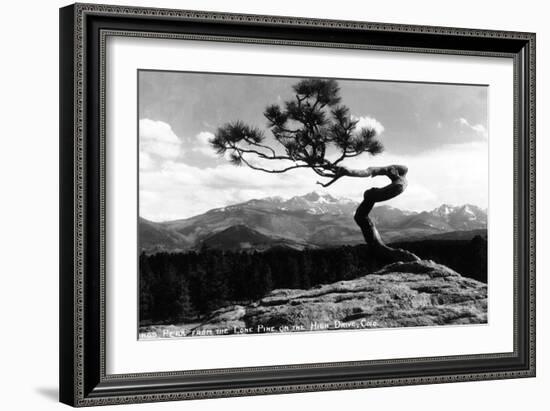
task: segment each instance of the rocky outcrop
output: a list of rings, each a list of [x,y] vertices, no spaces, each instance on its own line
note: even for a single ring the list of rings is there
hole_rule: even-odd
[[[391,264],[376,272],[351,280],[322,285],[307,290],[293,289],[281,289],[275,290],[260,300],[246,306],[236,305],[217,310],[204,323],[187,326],[186,335],[220,335],[219,330],[224,330],[223,334],[323,330],[363,328],[382,328],[487,323],[487,284],[464,277],[447,267],[427,260]],[[155,329],[159,336],[163,330]]]
[[[289,289],[275,290],[264,298],[247,306],[237,306],[227,307],[214,313],[212,317],[198,327],[202,329],[212,329],[223,327],[254,329],[260,326],[273,329],[292,327],[309,331],[314,327],[326,325],[326,329],[343,328],[428,326],[437,325],[485,323],[487,319],[487,288],[486,284],[464,277],[445,266],[424,260],[411,262],[391,264],[376,272],[356,279],[318,286],[309,290]]]

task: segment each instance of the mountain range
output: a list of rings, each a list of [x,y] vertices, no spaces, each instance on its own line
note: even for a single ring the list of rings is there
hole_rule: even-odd
[[[278,246],[298,249],[357,244],[363,243],[362,234],[352,218],[359,203],[349,199],[336,198],[330,195],[312,192],[307,194],[286,199],[279,197],[270,197],[214,209],[190,218],[163,222],[153,222],[140,217],[139,230],[140,249],[145,252],[168,251],[190,251],[206,247],[228,250],[263,250]],[[370,214],[385,242],[407,241],[434,238],[464,238],[487,229],[487,214],[485,210],[473,205],[453,206],[445,204],[430,211],[417,212],[407,211],[385,205],[375,207]]]

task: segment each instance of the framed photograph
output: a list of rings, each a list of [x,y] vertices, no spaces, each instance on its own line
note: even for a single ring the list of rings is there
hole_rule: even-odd
[[[60,9],[60,205],[61,209],[60,306],[60,400],[66,404],[82,406],[529,377],[535,376],[535,34],[529,33],[82,4]]]

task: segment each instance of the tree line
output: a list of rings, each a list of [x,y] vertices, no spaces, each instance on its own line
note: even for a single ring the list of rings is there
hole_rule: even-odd
[[[162,252],[150,255],[142,252],[139,259],[140,279],[139,283],[140,313],[140,325],[199,321],[218,308],[232,304],[244,304],[262,297],[272,290],[282,288],[295,288],[306,289],[317,285],[355,278],[381,268],[386,263],[372,256],[365,245],[319,249],[296,250],[280,247],[261,252],[227,251],[204,248],[199,251],[183,253],[172,253]],[[401,248],[409,249],[423,258],[428,258],[448,266],[467,276],[486,281],[487,253],[487,241],[479,236],[470,241],[424,241],[398,244]]]

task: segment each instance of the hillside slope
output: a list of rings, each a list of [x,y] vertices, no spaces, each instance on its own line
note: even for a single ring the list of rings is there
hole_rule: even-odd
[[[228,329],[229,334],[240,329],[248,329],[258,333],[273,326],[273,332],[296,330],[306,331],[322,329],[331,330],[341,328],[382,328],[487,323],[487,285],[478,281],[464,277],[447,267],[427,260],[416,262],[391,264],[376,272],[351,280],[322,285],[307,290],[293,289],[274,290],[265,297],[249,305],[235,305],[218,310],[207,320],[193,327],[196,332],[203,333],[210,330]],[[178,328],[173,326],[156,326],[141,330],[160,332],[165,328],[171,329]]]
[[[319,194],[315,192],[285,200],[279,197],[270,197],[213,209],[191,218],[157,223],[140,219],[140,249],[149,252],[200,249],[208,238],[232,227],[237,227],[223,234],[224,241],[217,242],[217,248],[224,244],[230,244],[230,249],[235,249],[234,244],[242,243],[244,249],[254,248],[255,241],[240,241],[244,230],[257,232],[254,236],[263,235],[264,239],[260,243],[258,249],[264,249],[266,244],[272,243],[278,246],[282,239],[293,246],[323,247],[362,244],[364,240],[360,230],[353,218],[358,203],[348,199],[338,199],[326,194]],[[438,208],[420,213],[402,210],[386,205],[376,206],[370,214],[384,241],[390,242],[420,239],[433,235],[457,231],[486,229],[487,221],[486,211],[472,205],[452,206],[444,204]]]

